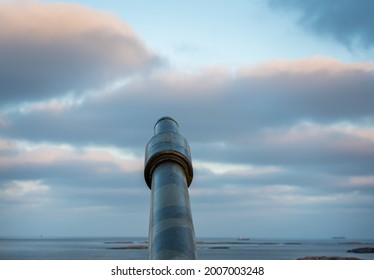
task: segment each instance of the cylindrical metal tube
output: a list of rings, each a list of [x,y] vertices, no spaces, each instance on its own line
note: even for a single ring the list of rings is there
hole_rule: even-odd
[[[188,188],[192,180],[193,174],[190,151],[187,141],[179,134],[179,128],[177,123],[171,117],[163,117],[155,124],[155,134],[146,147],[145,164],[144,176],[149,188],[151,189],[151,203],[149,233],[149,255],[150,259],[197,259],[196,255],[195,236],[189,198]]]

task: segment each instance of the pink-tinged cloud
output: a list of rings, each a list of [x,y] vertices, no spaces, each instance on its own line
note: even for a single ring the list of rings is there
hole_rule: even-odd
[[[347,181],[343,185],[348,187],[359,188],[369,188],[373,190],[374,190],[374,176],[351,176],[353,177],[349,177]]]
[[[122,173],[139,172],[143,166],[143,160],[136,157],[129,152],[121,151],[122,150],[107,147],[105,148],[87,148],[83,150],[79,149],[77,150],[70,146],[62,145],[31,145],[12,141],[8,141],[0,139],[0,153],[3,154],[0,158],[0,167],[4,170],[15,170],[18,168],[26,166],[33,166],[33,168],[44,168],[47,166],[72,166],[89,167],[92,173]]]
[[[263,63],[250,67],[245,67],[239,72],[239,76],[251,76],[266,77],[284,74],[295,75],[308,75],[321,73],[324,74],[343,74],[346,72],[374,72],[374,64],[369,62],[345,63],[333,58],[317,56],[298,60],[280,60]]]
[[[0,66],[0,89],[2,93],[1,103],[7,103],[39,100],[63,95],[68,92],[78,95],[83,91],[108,84],[117,79],[122,79],[129,75],[142,71],[146,71],[161,62],[159,58],[153,54],[129,26],[118,18],[112,15],[75,4],[55,3],[46,4],[35,1],[21,1],[16,3],[8,2],[0,4]]]
[[[369,127],[362,127],[344,124],[344,123],[328,125],[323,125],[315,123],[301,123],[295,126],[286,129],[270,131],[263,135],[263,141],[280,145],[293,145],[297,143],[303,143],[319,141],[320,142],[327,142],[334,140],[332,145],[337,145],[344,142],[342,141],[356,143],[358,147],[364,148],[364,142],[367,145],[374,145],[374,130]]]

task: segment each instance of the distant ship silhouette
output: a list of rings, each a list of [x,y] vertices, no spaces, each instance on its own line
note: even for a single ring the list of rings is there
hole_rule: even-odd
[[[333,236],[332,239],[346,239],[346,237],[344,236]]]
[[[236,239],[241,240],[250,240],[250,238],[248,237],[239,237]]]

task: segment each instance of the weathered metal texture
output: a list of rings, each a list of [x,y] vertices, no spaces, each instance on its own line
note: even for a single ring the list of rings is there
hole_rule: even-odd
[[[167,161],[172,161],[182,166],[185,172],[188,186],[191,184],[193,176],[193,169],[191,161],[191,157],[190,148],[185,138],[179,134],[179,127],[175,120],[169,117],[163,117],[155,124],[154,131],[155,135],[150,140],[146,147],[145,156],[145,167],[144,174],[146,182],[150,189],[152,186],[152,175],[155,168],[161,163]]]
[[[190,151],[187,141],[179,134],[179,128],[177,123],[171,117],[163,117],[155,124],[155,134],[146,147],[145,164],[144,176],[148,186],[151,190],[151,203],[149,233],[149,259],[197,259],[193,222],[189,198],[188,187],[191,183],[193,174]]]

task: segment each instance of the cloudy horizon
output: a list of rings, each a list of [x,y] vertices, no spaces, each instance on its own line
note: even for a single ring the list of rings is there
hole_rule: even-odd
[[[147,2],[147,11],[143,1],[12,1],[0,2],[0,167],[0,236],[148,236],[148,226],[150,193],[143,176],[145,146],[153,135],[153,126],[160,117],[169,115],[179,123],[181,133],[190,143],[195,176],[189,190],[196,237],[330,238],[335,235],[350,238],[374,238],[374,190],[374,35],[372,25],[373,4],[369,1],[346,1],[337,8],[334,1],[252,1],[190,2],[166,1],[163,5]]]

